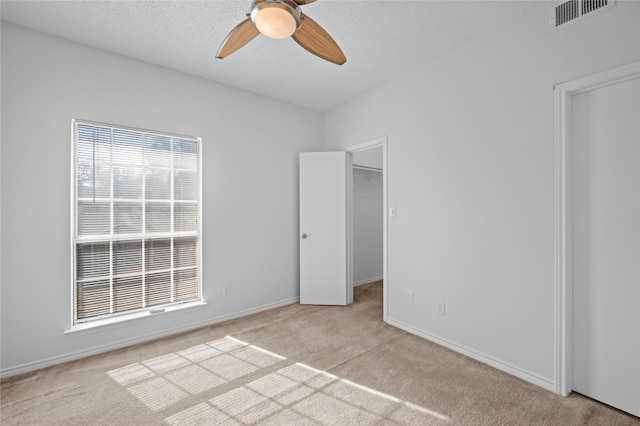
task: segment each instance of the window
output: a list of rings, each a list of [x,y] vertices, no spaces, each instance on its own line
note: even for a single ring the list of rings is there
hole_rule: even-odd
[[[201,301],[200,270],[200,139],[82,121],[73,120],[73,263],[74,325],[137,312],[141,313],[183,303]]]

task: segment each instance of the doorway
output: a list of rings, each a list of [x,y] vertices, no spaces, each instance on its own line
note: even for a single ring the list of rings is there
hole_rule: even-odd
[[[352,166],[353,180],[351,196],[352,213],[350,231],[352,244],[353,282],[355,286],[369,282],[382,279],[383,284],[383,320],[387,321],[387,291],[388,285],[387,260],[387,138],[383,137],[349,147],[345,150],[352,155]]]
[[[640,415],[640,131],[638,125],[640,90],[640,62],[556,86],[557,134],[557,248],[557,313],[558,337],[556,391],[563,395],[575,391],[636,415]]]
[[[353,287],[382,280],[383,268],[383,225],[380,213],[383,209],[382,169],[363,164],[355,154],[353,160],[352,210],[353,218]]]

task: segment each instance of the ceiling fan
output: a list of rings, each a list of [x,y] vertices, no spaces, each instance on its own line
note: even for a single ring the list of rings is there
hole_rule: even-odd
[[[338,45],[324,29],[312,19],[302,13],[299,6],[311,3],[316,0],[253,0],[246,18],[229,33],[218,50],[216,57],[222,59],[233,53],[248,43],[261,33],[269,38],[282,39],[290,36],[300,45],[313,54],[327,61],[340,65],[346,62],[346,57]]]

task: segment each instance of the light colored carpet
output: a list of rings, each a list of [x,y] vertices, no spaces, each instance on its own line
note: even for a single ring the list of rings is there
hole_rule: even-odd
[[[354,305],[347,307],[323,307],[292,305],[167,338],[56,366],[1,381],[1,425],[235,425],[239,424],[312,425],[640,425],[639,419],[578,395],[563,398],[490,367],[382,323],[382,284],[378,282],[356,287]]]

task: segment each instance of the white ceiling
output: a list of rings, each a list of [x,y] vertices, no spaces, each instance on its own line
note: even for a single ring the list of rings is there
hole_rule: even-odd
[[[319,111],[326,111],[384,81],[395,74],[424,62],[460,42],[538,7],[551,7],[541,1],[402,1],[398,0],[372,1],[321,0],[301,7],[302,11],[324,27],[340,45],[347,58],[346,64],[338,66],[313,56],[290,39],[274,40],[261,36],[224,60],[214,58],[218,48],[231,29],[245,17],[251,0],[233,1],[3,1],[1,5],[1,19],[77,42],[222,83]]]

